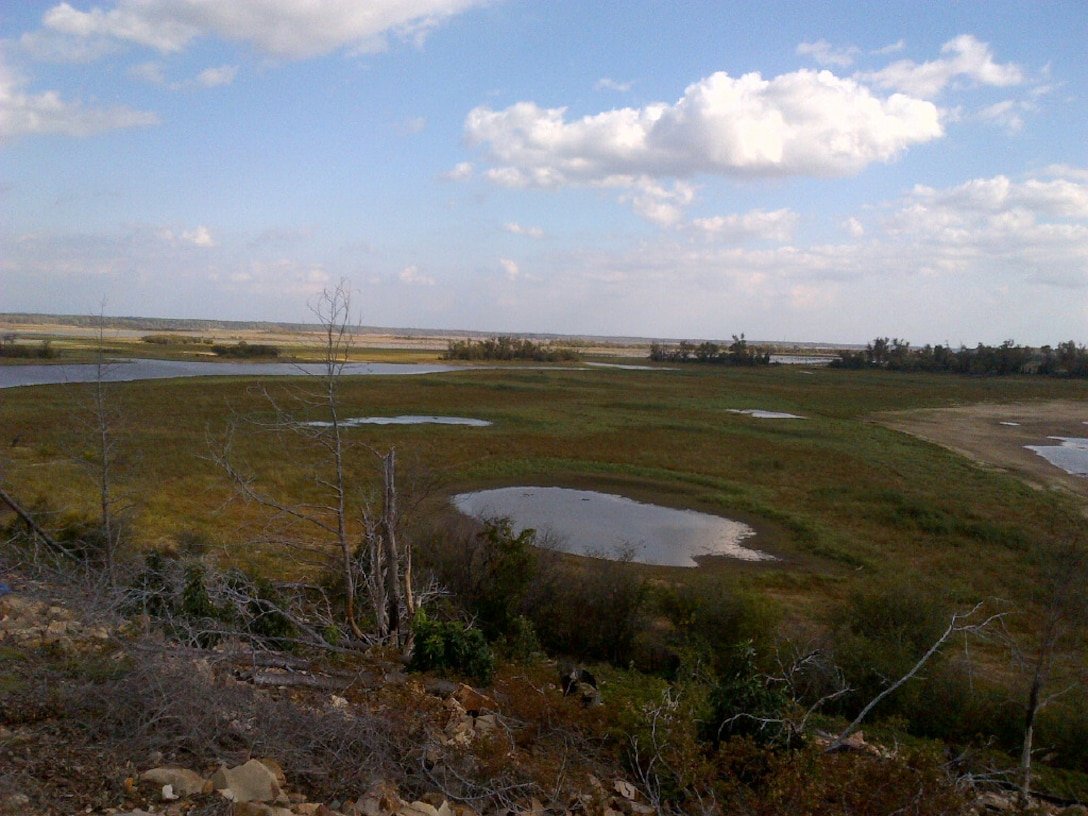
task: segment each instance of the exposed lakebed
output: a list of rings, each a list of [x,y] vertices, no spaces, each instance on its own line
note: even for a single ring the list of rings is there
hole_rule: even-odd
[[[682,510],[638,502],[622,496],[591,491],[552,487],[508,487],[455,495],[452,500],[458,511],[478,519],[509,518],[515,530],[533,529],[556,548],[573,554],[612,559],[630,558],[639,563],[681,567],[697,567],[699,557],[726,557],[746,561],[771,561],[775,556],[741,545],[756,533],[748,524],[726,518],[690,510]]]

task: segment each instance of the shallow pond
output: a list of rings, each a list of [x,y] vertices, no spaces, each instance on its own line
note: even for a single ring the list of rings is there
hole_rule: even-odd
[[[780,412],[758,409],[727,409],[732,413],[742,414],[761,419],[805,419],[805,417],[785,412]]]
[[[509,487],[462,494],[453,497],[453,503],[462,513],[480,519],[505,517],[511,519],[516,532],[531,528],[562,551],[596,557],[620,559],[630,555],[632,560],[641,563],[683,567],[698,567],[697,557],[722,556],[748,561],[776,560],[770,554],[743,546],[741,542],[755,535],[753,528],[738,521],[690,510],[681,510],[643,503],[617,495],[553,487]]]
[[[429,424],[454,425],[476,427],[487,427],[493,424],[489,421],[464,417],[421,415],[401,415],[399,416],[389,416],[357,417],[344,419],[339,422],[342,427],[356,427],[364,425],[404,425]],[[306,424],[312,427],[331,427],[332,423],[325,421],[314,421]]]
[[[103,367],[102,380],[110,382],[126,382],[140,380],[216,376],[310,376],[324,374],[324,364],[207,362],[199,361],[171,361],[148,359],[113,360]],[[34,385],[92,382],[98,380],[98,370],[95,364],[58,364],[54,365],[12,365],[0,366],[0,388]],[[394,375],[438,373],[457,370],[456,366],[408,363],[351,363],[344,366],[343,373],[347,375]]]
[[[1073,475],[1088,476],[1088,439],[1082,438],[1054,437],[1047,438],[1059,441],[1059,445],[1040,446],[1032,445],[1024,446],[1028,449],[1043,457],[1052,464]]]

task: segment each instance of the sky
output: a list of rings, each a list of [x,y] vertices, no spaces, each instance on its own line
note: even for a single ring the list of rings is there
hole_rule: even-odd
[[[0,3],[0,312],[311,322],[314,296],[345,281],[359,320],[366,326],[661,338],[860,343],[882,335],[922,344],[1088,342],[1088,3],[1083,0],[951,0],[784,2],[773,0],[143,0],[45,2]]]

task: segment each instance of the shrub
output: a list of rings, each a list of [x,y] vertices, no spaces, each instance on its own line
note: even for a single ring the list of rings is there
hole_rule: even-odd
[[[462,623],[454,621],[431,621],[421,609],[416,614],[413,621],[414,646],[409,668],[413,671],[434,671],[440,673],[453,673],[472,678],[485,685],[490,683],[494,669],[494,659],[481,630],[466,628]]]
[[[796,738],[784,720],[792,703],[783,688],[767,678],[756,666],[756,652],[749,640],[731,648],[734,670],[717,683],[709,695],[709,715],[700,728],[702,738],[716,745],[733,737],[747,737],[761,745],[788,745]]]

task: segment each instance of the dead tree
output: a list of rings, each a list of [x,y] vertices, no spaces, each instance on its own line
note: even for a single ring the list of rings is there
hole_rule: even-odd
[[[242,497],[270,511],[272,524],[281,528],[268,531],[267,540],[318,556],[334,550],[345,595],[345,622],[355,639],[369,638],[359,622],[358,598],[365,593],[375,620],[374,638],[397,641],[411,617],[412,601],[409,547],[397,545],[398,526],[394,452],[381,453],[369,446],[351,442],[342,415],[341,382],[355,341],[349,287],[343,280],[336,288],[326,291],[310,306],[322,326],[323,343],[321,372],[313,377],[320,386],[305,385],[286,402],[264,389],[263,395],[274,410],[273,420],[252,419],[234,424],[213,459],[228,473]],[[315,503],[261,489],[259,480],[240,465],[232,451],[232,442],[238,427],[244,427],[288,435],[318,455],[314,481],[324,497]],[[379,458],[383,490],[380,510],[372,511],[361,485],[355,481],[359,454],[370,452]]]

